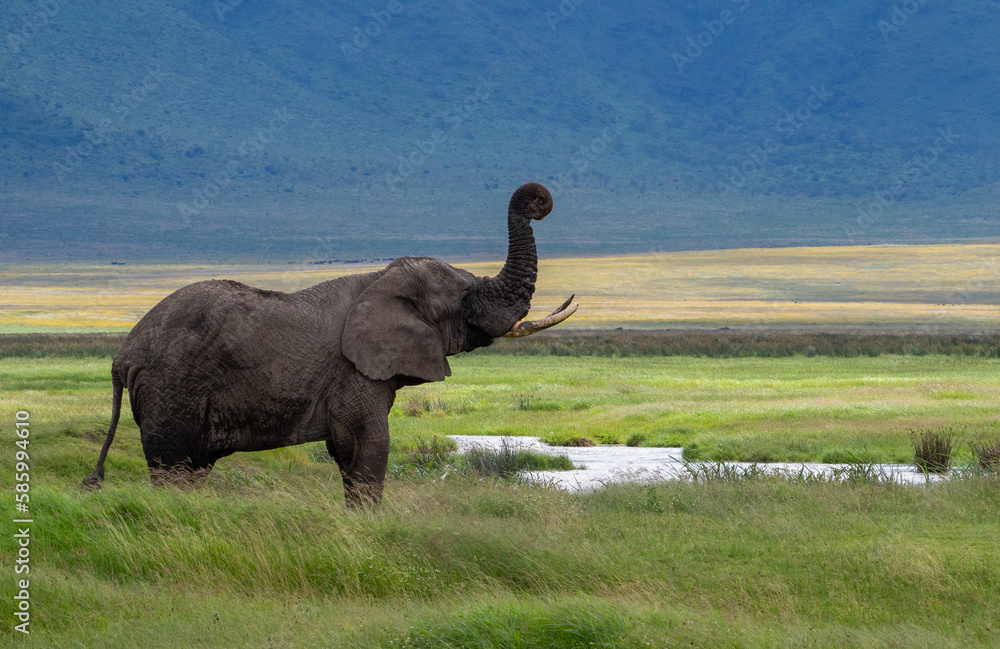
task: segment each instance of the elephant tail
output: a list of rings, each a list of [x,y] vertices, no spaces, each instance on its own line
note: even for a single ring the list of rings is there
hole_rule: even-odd
[[[113,442],[121,411],[121,406],[123,395],[124,383],[113,373],[113,408],[108,432],[94,472],[82,481],[81,488],[87,490],[99,489],[104,479],[104,464],[110,447]]]

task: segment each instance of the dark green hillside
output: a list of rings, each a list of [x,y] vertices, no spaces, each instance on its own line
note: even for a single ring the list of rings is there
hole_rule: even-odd
[[[557,216],[544,225],[543,254],[561,254],[771,245],[995,239],[1000,150],[1000,4],[987,0],[863,4],[740,0],[694,3],[493,2],[482,6],[455,2],[271,3],[252,0],[80,4],[56,0],[44,6],[15,0],[0,19],[0,259],[84,259],[265,258],[290,261],[397,254],[500,254],[504,248],[503,210],[512,189],[530,179],[547,183],[556,195]]]

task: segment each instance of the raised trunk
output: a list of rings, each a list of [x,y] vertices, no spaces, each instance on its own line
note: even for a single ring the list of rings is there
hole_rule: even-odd
[[[537,275],[537,253],[530,221],[543,219],[552,210],[552,197],[545,187],[536,183],[528,183],[520,187],[513,195],[509,203],[508,218],[509,248],[505,265],[497,276],[482,278],[476,290],[470,294],[472,316],[468,321],[494,337],[501,337],[528,313]]]

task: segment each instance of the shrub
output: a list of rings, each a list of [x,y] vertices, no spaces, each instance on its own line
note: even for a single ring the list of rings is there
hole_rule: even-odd
[[[423,439],[418,439],[414,449],[411,453],[411,457],[418,463],[428,463],[437,462],[453,454],[456,448],[455,444],[451,439],[435,436],[429,440]]]
[[[569,470],[577,468],[567,457],[535,452],[522,447],[519,443],[508,438],[503,438],[499,449],[475,447],[463,453],[455,453],[455,443],[447,437],[435,437],[429,440],[417,440],[415,448],[404,455],[397,454],[390,457],[388,475],[393,478],[414,477],[441,477],[450,473],[462,475],[493,476],[508,479],[518,478],[522,471]]]
[[[67,357],[114,356],[127,333],[30,333],[28,334],[0,334],[0,358],[19,357]]]
[[[528,339],[499,339],[492,346],[479,349],[474,354],[488,354],[627,357],[636,356],[685,356],[718,358],[751,357],[779,358],[798,355],[843,357],[878,356],[883,354],[977,356],[991,358],[1000,357],[1000,333],[933,334],[929,333],[769,332],[754,332],[730,330],[704,331],[603,331],[582,332],[567,330],[542,332]],[[83,356],[113,356],[126,334],[118,333],[35,334],[0,334],[0,357]],[[418,414],[422,404],[416,400]]]
[[[693,461],[683,460],[683,466],[684,470],[691,481],[696,482],[707,482],[711,481],[732,482],[747,481],[769,477],[773,477],[774,474],[758,464],[736,464],[719,461]]]

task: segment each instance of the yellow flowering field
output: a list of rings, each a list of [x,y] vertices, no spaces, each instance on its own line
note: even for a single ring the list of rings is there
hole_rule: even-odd
[[[785,327],[940,327],[962,329],[997,328],[1000,319],[1000,245],[968,245],[872,246],[695,251],[603,257],[542,259],[534,305],[538,314],[549,311],[574,292],[582,308],[564,327],[584,328]],[[0,267],[0,332],[126,330],[164,296],[186,284],[209,278],[226,278],[273,290],[293,291],[341,275],[370,271],[385,266],[343,265],[7,265]],[[454,263],[478,275],[495,274],[503,262]]]

